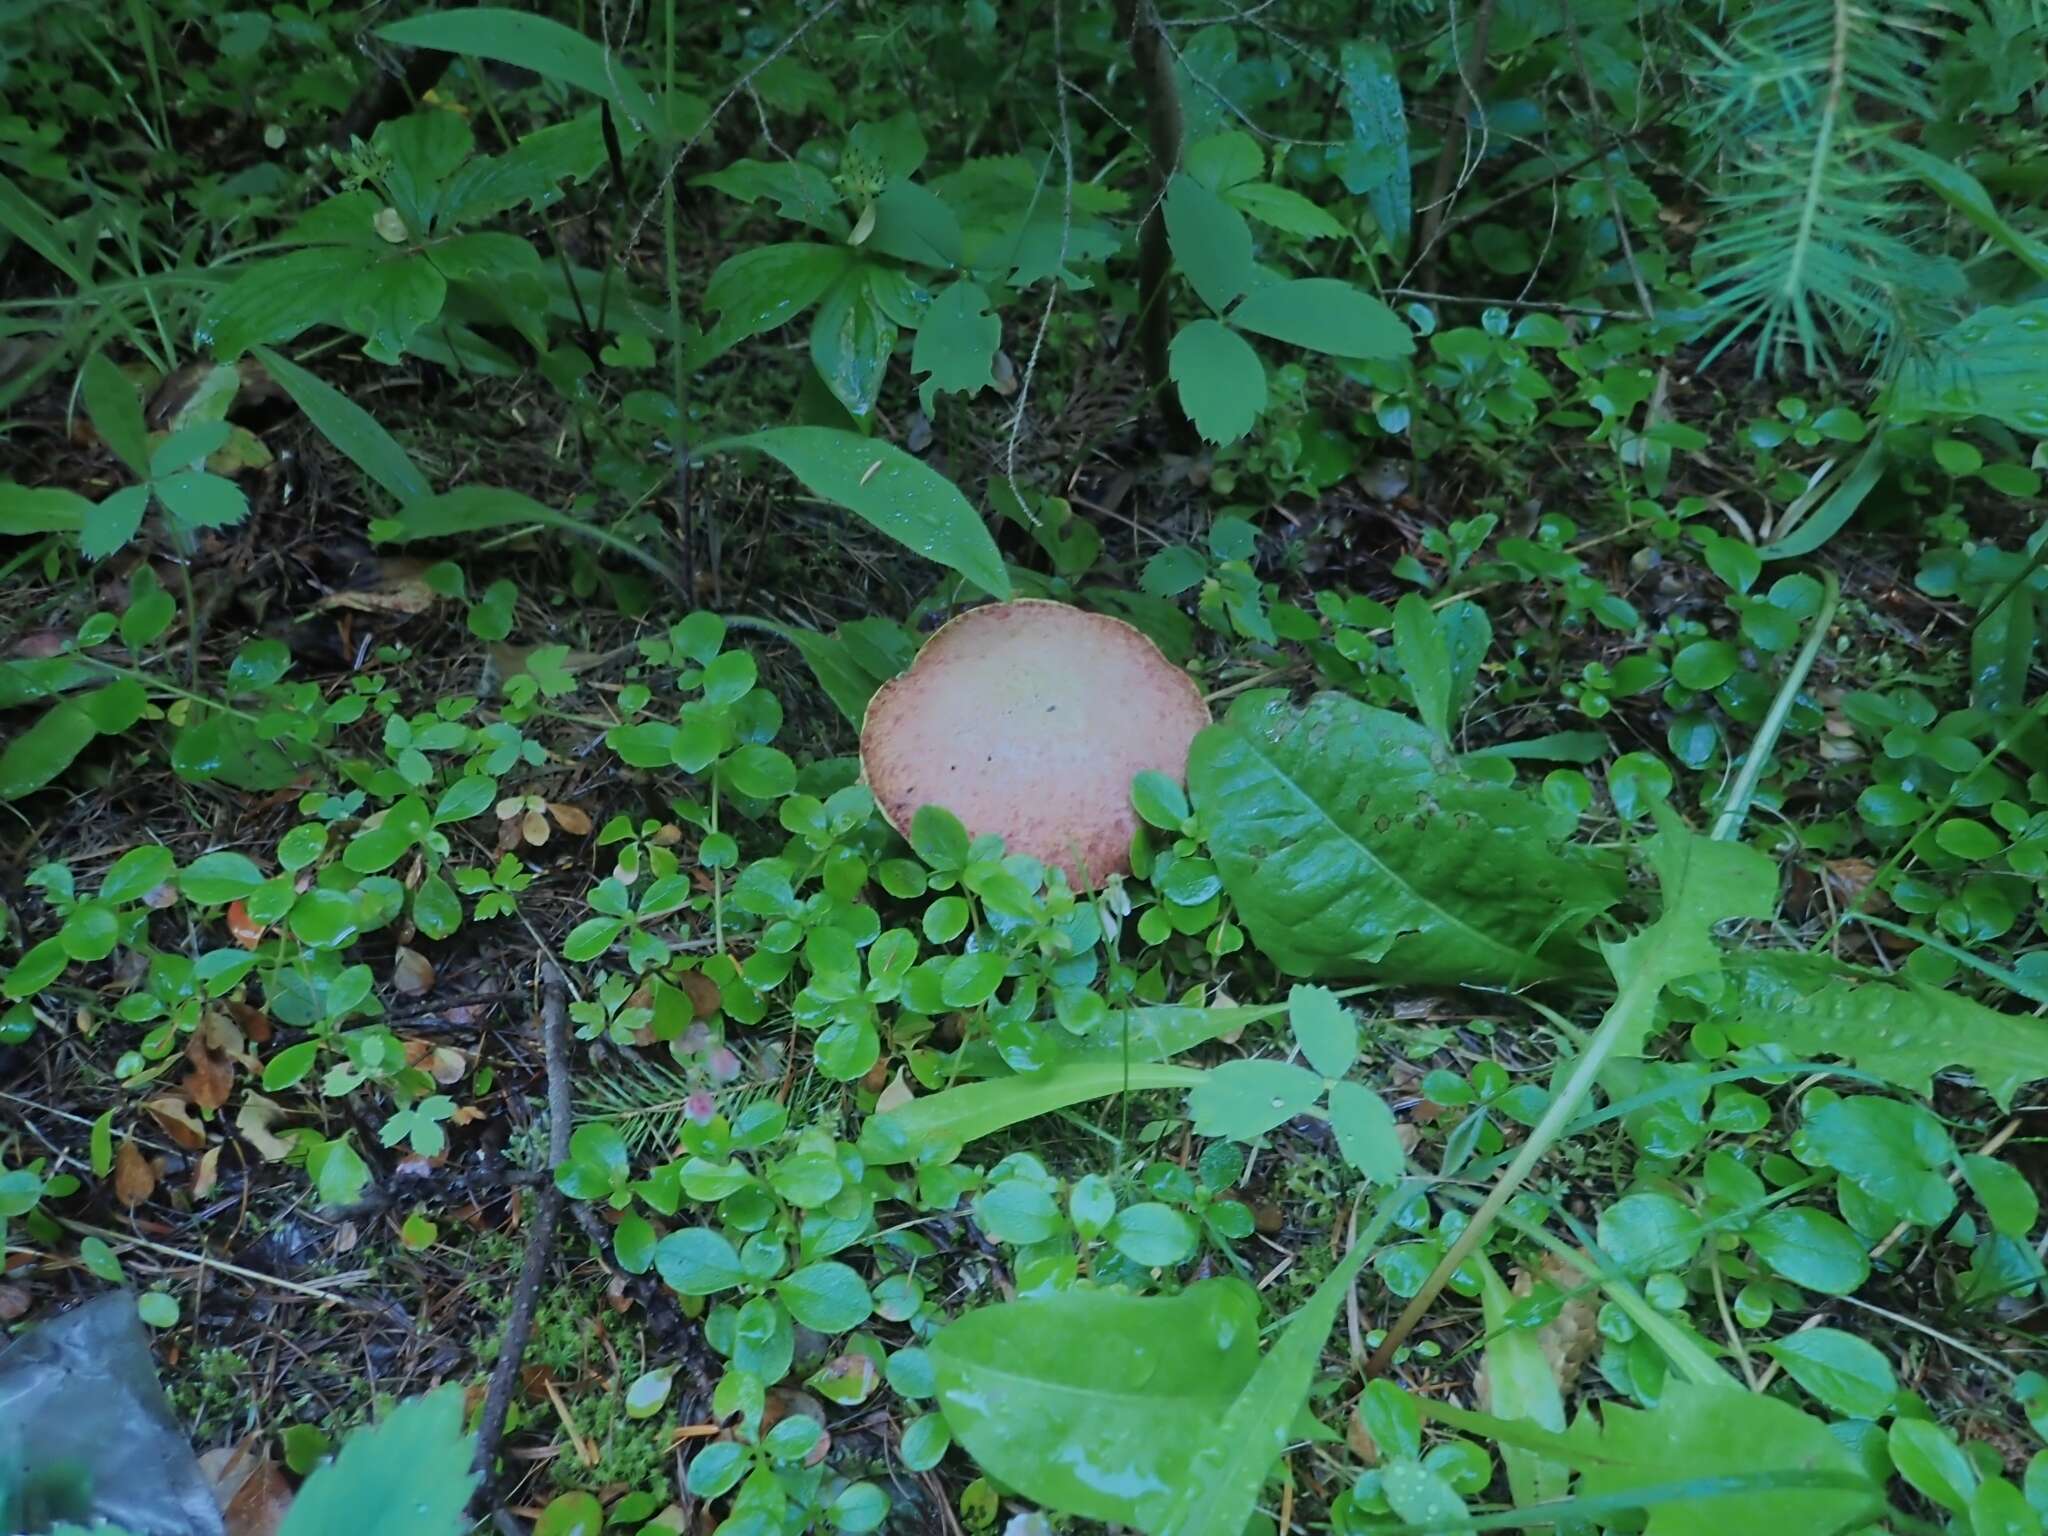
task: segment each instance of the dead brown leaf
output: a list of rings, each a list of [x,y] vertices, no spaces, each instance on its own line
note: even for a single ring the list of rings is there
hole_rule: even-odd
[[[30,1305],[30,1295],[25,1288],[9,1283],[0,1283],[0,1323],[11,1323],[25,1315]]]
[[[273,1128],[286,1112],[276,1103],[260,1095],[252,1093],[246,1095],[235,1119],[235,1130],[253,1147],[265,1161],[280,1161],[290,1156],[294,1149],[294,1143],[275,1134]]]
[[[884,1114],[910,1103],[916,1095],[899,1068],[878,1096],[875,1107],[875,1113]]]
[[[258,1436],[252,1435],[235,1446],[208,1451],[199,1458],[200,1471],[207,1479],[221,1514],[226,1536],[278,1536],[294,1495],[287,1477],[265,1450]]]
[[[207,1113],[216,1112],[226,1104],[234,1086],[234,1065],[225,1050],[209,1042],[203,1031],[195,1033],[188,1041],[185,1054],[194,1069],[182,1080],[181,1089],[194,1106]]]
[[[718,984],[699,970],[683,971],[677,979],[677,984],[690,1000],[694,1017],[701,1020],[716,1015],[722,1006],[722,998]]]
[[[564,831],[574,836],[586,836],[592,831],[593,821],[587,813],[575,805],[561,802],[548,802],[548,810],[556,824]]]
[[[155,1191],[157,1180],[156,1173],[147,1158],[132,1139],[124,1139],[116,1155],[114,1174],[116,1196],[123,1204],[131,1208],[148,1200]]]
[[[405,946],[399,946],[396,951],[393,974],[393,987],[403,996],[421,996],[432,989],[435,979],[435,967],[422,953]]]
[[[261,940],[267,926],[256,922],[249,917],[244,901],[238,899],[230,903],[227,913],[227,926],[231,935],[242,948],[254,949]]]
[[[425,579],[428,562],[409,557],[390,557],[379,561],[376,576],[366,585],[326,594],[317,605],[323,609],[346,609],[350,611],[412,616],[427,612],[437,600],[437,595]]]
[[[542,812],[529,810],[521,820],[521,829],[524,840],[531,846],[537,847],[545,845],[551,834],[548,820]]]
[[[192,1185],[192,1196],[194,1200],[203,1200],[218,1183],[220,1158],[223,1148],[217,1145],[208,1149],[199,1161]]]
[[[206,1134],[202,1125],[193,1117],[190,1106],[185,1099],[165,1096],[145,1101],[142,1107],[174,1142],[184,1150],[195,1151],[203,1149],[206,1143]]]

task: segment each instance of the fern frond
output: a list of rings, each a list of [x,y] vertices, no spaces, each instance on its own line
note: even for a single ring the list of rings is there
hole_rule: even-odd
[[[1915,245],[1909,179],[1876,150],[1899,120],[1926,117],[1933,109],[1921,81],[1927,51],[1945,35],[1937,10],[1917,0],[1766,0],[1749,11],[1726,42],[1697,35],[1709,64],[1694,74],[1703,99],[1699,125],[1719,167],[1709,234],[1696,253],[1704,294],[1722,331],[1714,354],[1746,336],[1754,339],[1759,372],[1796,345],[1809,369],[1833,369],[1837,349],[1866,357],[1886,347],[1904,313],[1926,302],[1918,282],[1939,276]]]

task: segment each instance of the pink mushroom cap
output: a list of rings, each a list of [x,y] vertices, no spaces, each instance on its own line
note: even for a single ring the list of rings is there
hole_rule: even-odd
[[[1131,780],[1141,771],[1156,770],[1184,784],[1190,743],[1211,720],[1198,686],[1143,633],[1119,619],[1046,600],[1021,600],[978,607],[950,621],[929,639],[909,669],[874,694],[862,721],[861,756],[865,777],[887,821],[902,832],[922,805],[938,805],[958,817],[970,835],[999,834],[1006,849],[1064,869],[1074,890],[1091,889],[1130,868],[1129,845],[1138,822],[1130,800]]]

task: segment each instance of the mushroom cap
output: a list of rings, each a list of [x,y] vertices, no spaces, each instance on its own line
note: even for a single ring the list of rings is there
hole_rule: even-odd
[[[1140,771],[1157,770],[1184,784],[1190,743],[1211,717],[1194,680],[1130,623],[1060,603],[1033,599],[983,605],[953,619],[930,638],[906,673],[882,685],[870,701],[862,724],[861,757],[866,779],[888,823],[906,833],[916,810],[930,803],[954,813],[972,836],[999,833],[1007,849],[1064,869],[1074,890],[1092,889],[1129,866],[1129,844],[1139,822],[1129,800],[1131,781]]]

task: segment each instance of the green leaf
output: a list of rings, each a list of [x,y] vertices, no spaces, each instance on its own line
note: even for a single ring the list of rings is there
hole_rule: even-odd
[[[372,1530],[383,1536],[454,1536],[468,1527],[462,1513],[478,1478],[470,1470],[475,1438],[462,1432],[463,1394],[458,1384],[400,1403],[383,1422],[351,1433],[334,1460],[316,1468],[296,1494],[278,1536],[357,1536]]]
[[[1968,1070],[2003,1109],[2021,1086],[2048,1077],[2048,1022],[2029,1015],[1999,1013],[1962,996],[1908,979],[1884,978],[1817,956],[1788,952],[1750,952],[1728,958],[1729,987],[1715,1016],[1740,1046],[1772,1043],[1801,1056],[1837,1055],[1866,1072],[1925,1096],[1935,1074],[1956,1065]]]
[[[979,284],[963,279],[942,289],[934,298],[917,333],[911,359],[914,373],[927,375],[918,386],[921,406],[929,416],[937,394],[951,392],[975,393],[994,382],[993,360],[1001,339],[1001,323],[990,310],[990,297]]]
[[[1265,368],[1255,352],[1234,329],[1215,320],[1199,319],[1180,328],[1169,348],[1169,371],[1184,409],[1205,440],[1226,446],[1244,436],[1267,406],[1268,390]]]
[[[79,376],[80,394],[94,428],[104,442],[137,477],[147,479],[150,475],[148,437],[137,389],[104,352],[95,352],[88,358]]]
[[[1481,1283],[1481,1297],[1486,1333],[1482,1362],[1488,1385],[1486,1410],[1499,1419],[1530,1422],[1544,1430],[1559,1434],[1567,1427],[1563,1397],[1538,1329],[1516,1325],[1509,1320],[1515,1299],[1488,1259],[1482,1256],[1473,1261]],[[1564,1496],[1569,1486],[1569,1469],[1556,1459],[1502,1442],[1500,1449],[1515,1503],[1522,1506]]]
[[[1191,1475],[1197,1451],[1256,1368],[1259,1305],[1255,1294],[1239,1280],[1204,1280],[1166,1299],[1079,1290],[971,1310],[942,1330],[929,1346],[941,1412],[953,1437],[985,1472],[1031,1499],[1063,1513],[1156,1531],[1176,1488]]]
[[[1901,1417],[1893,1422],[1887,1438],[1891,1461],[1901,1477],[1932,1502],[1959,1514],[1966,1513],[1979,1478],[1971,1461],[1948,1430],[1929,1420]]]
[[[1820,548],[1854,516],[1878,482],[1888,464],[1882,435],[1874,435],[1860,456],[1834,480],[1825,500],[1793,527],[1792,531],[1754,554],[1756,559],[1771,560],[1797,558]]]
[[[706,1228],[683,1228],[662,1238],[655,1248],[654,1263],[665,1284],[682,1295],[697,1296],[715,1294],[741,1284],[746,1277],[736,1249],[722,1234]]]
[[[1808,1116],[1804,1130],[1805,1140],[1822,1164],[1834,1169],[1887,1213],[1923,1226],[1937,1226],[1956,1206],[1956,1195],[1946,1176],[1956,1154],[1940,1121],[1920,1106],[1875,1096],[1834,1099]]]
[[[96,560],[106,558],[122,548],[135,536],[148,505],[149,487],[138,485],[115,491],[85,511],[81,530],[80,549],[87,559]]]
[[[94,504],[74,491],[57,487],[39,488],[24,487],[11,480],[0,480],[0,536],[25,536],[48,532],[77,533],[81,530]]]
[[[1868,1278],[1869,1266],[1864,1246],[1844,1223],[1827,1213],[1804,1207],[1779,1207],[1760,1216],[1743,1234],[1760,1259],[1776,1273],[1798,1285],[1829,1295],[1849,1295]]]
[[[1341,1154],[1350,1165],[1376,1184],[1392,1184],[1401,1177],[1405,1164],[1405,1154],[1393,1114],[1379,1095],[1359,1083],[1341,1081],[1328,1086],[1328,1116]]]
[[[1268,182],[1256,181],[1228,188],[1222,194],[1226,202],[1248,216],[1282,232],[1306,238],[1343,238],[1345,227],[1320,206],[1295,190]]]
[[[181,1310],[176,1298],[163,1290],[150,1290],[137,1297],[137,1312],[141,1320],[151,1328],[164,1329],[175,1327],[180,1320]]]
[[[961,574],[992,595],[1006,600],[1012,594],[1009,579],[993,540],[978,515],[951,481],[897,447],[836,428],[799,426],[773,429],[710,443],[706,450],[752,449],[766,454],[788,468],[812,493],[846,509],[915,552]]]
[[[459,536],[506,527],[540,525],[590,538],[644,563],[648,558],[637,545],[602,526],[545,506],[522,493],[501,487],[468,485],[404,504],[394,518],[373,520],[370,531],[374,541],[401,544],[421,539]]]
[[[208,300],[194,331],[195,343],[210,348],[216,359],[229,363],[258,343],[286,342],[314,324],[339,321],[341,296],[347,284],[381,256],[364,245],[314,247],[251,263]]]
[[[187,899],[204,906],[223,905],[246,896],[264,881],[263,873],[248,856],[229,850],[222,850],[198,856],[177,877],[180,890]]]
[[[267,347],[258,346],[253,349],[267,372],[290,396],[320,433],[373,481],[401,504],[422,500],[431,495],[431,484],[399,443],[362,407],[326,382]]]
[[[2048,244],[2018,230],[1999,213],[1983,185],[1966,170],[1910,144],[1887,137],[1877,142],[1995,243],[2012,253],[2038,278],[2048,278]]]
[[[1291,1063],[1267,1060],[1239,1060],[1210,1069],[1190,1091],[1187,1104],[1196,1134],[1250,1141],[1306,1111],[1321,1097],[1323,1083],[1315,1074]]]
[[[1252,238],[1243,216],[1207,187],[1185,173],[1176,173],[1168,184],[1163,211],[1173,257],[1178,268],[1210,308],[1220,314],[1247,289],[1253,275]]]
[[[157,844],[145,844],[127,852],[111,866],[102,880],[98,894],[102,902],[121,903],[138,899],[173,877],[176,871],[176,860],[169,850]]]
[[[1830,1327],[1799,1331],[1761,1346],[1763,1352],[1782,1364],[1789,1376],[1828,1408],[1845,1417],[1876,1420],[1890,1410],[1897,1395],[1897,1382],[1884,1354],[1862,1338]]]
[[[1364,1262],[1372,1255],[1395,1212],[1413,1196],[1417,1186],[1406,1184],[1379,1199],[1371,1221],[1358,1233],[1351,1251],[1332,1269],[1292,1320],[1222,1415],[1203,1425],[1194,1441],[1190,1473],[1173,1488],[1157,1530],[1160,1536],[1240,1536],[1251,1520],[1270,1469],[1290,1443],[1336,1314]]]
[[[1724,1536],[1731,1531],[1840,1531],[1877,1516],[1883,1509],[1882,1489],[1870,1481],[1859,1459],[1819,1420],[1784,1402],[1729,1385],[1706,1385],[1675,1379],[1667,1382],[1655,1408],[1644,1411],[1610,1400],[1597,1427],[1589,1415],[1575,1423],[1569,1435],[1580,1444],[1586,1457],[1578,1491],[1584,1497],[1616,1495],[1697,1478],[1733,1476],[1764,1471],[1817,1471],[1836,1475],[1844,1486],[1775,1488],[1708,1499],[1662,1501],[1650,1509],[1644,1536]]]
[[[1352,126],[1353,143],[1332,161],[1349,192],[1365,195],[1376,222],[1396,252],[1406,252],[1413,218],[1409,163],[1409,140],[1397,66],[1386,44],[1349,40],[1343,42],[1339,58],[1346,110]]]
[[[873,1314],[873,1301],[867,1286],[857,1273],[844,1264],[828,1261],[801,1268],[779,1282],[776,1292],[797,1322],[823,1333],[841,1333],[861,1325]]]
[[[688,351],[684,367],[693,371],[723,354],[740,341],[791,322],[836,284],[857,271],[854,255],[843,246],[811,242],[791,242],[751,248],[726,259],[714,273],[704,293],[704,307],[719,312],[720,320]]]
[[[1038,1072],[985,1082],[963,1084],[920,1098],[867,1122],[860,1144],[864,1155],[878,1163],[906,1163],[928,1148],[958,1146],[1055,1110],[1121,1092],[1188,1087],[1201,1079],[1198,1070],[1133,1060],[1128,1066],[1120,1059],[1075,1060],[1071,1057]]]
[[[232,480],[202,471],[187,471],[166,476],[153,482],[151,489],[167,511],[188,528],[215,528],[236,525],[245,520],[250,510],[246,496]]]
[[[839,205],[841,199],[822,170],[798,159],[765,162],[743,158],[717,171],[694,178],[693,185],[710,186],[744,202],[773,201],[779,215],[819,230],[838,242],[845,242],[850,228]]]
[[[2013,1238],[2025,1237],[2032,1229],[2039,1215],[2039,1196],[2023,1174],[2010,1164],[1988,1156],[1968,1155],[1961,1159],[1967,1182],[1981,1204],[1995,1231]]]
[[[1623,942],[1603,943],[1602,952],[1623,990],[1645,989],[1647,1002],[1668,982],[1720,969],[1723,955],[1711,936],[1715,925],[1737,917],[1768,917],[1776,901],[1776,867],[1759,851],[1739,843],[1715,841],[1687,830],[1667,808],[1657,805],[1658,829],[1644,844],[1664,901],[1659,920]],[[1639,1055],[1647,1018],[1616,1049],[1620,1055]]]
[[[1387,305],[1346,282],[1322,277],[1279,282],[1253,290],[1229,316],[1232,325],[1310,350],[1345,358],[1392,359],[1414,352],[1413,333]]]
[[[810,339],[810,360],[834,396],[856,420],[866,416],[874,409],[900,330],[877,303],[871,285],[871,269],[864,264],[849,267],[825,296],[813,321]]]
[[[1290,988],[1288,999],[1289,1020],[1295,1039],[1314,1070],[1326,1078],[1342,1078],[1357,1058],[1358,1037],[1356,1023],[1337,996],[1325,987],[1297,984]]]
[[[50,783],[102,734],[120,734],[138,721],[148,706],[147,696],[139,683],[124,679],[97,690],[60,700],[0,750],[0,801],[18,799]]]
[[[495,7],[474,7],[430,12],[381,26],[377,33],[390,42],[495,60],[583,89],[611,103],[637,133],[653,134],[662,120],[659,111],[625,60],[578,32],[546,17]]]
[[[1704,1237],[1700,1221],[1690,1208],[1667,1194],[1645,1191],[1624,1196],[1600,1211],[1596,1228],[1601,1250],[1625,1273],[1640,1274],[1653,1269],[1681,1269],[1695,1256]]]
[[[0,228],[7,231],[67,277],[76,288],[83,290],[93,287],[89,266],[80,260],[66,237],[62,226],[6,176],[0,174]]]
[[[112,1124],[114,1110],[110,1108],[94,1121],[89,1134],[89,1162],[95,1177],[104,1178],[111,1172],[114,1164],[114,1152],[112,1140]]]
[[[1894,410],[1935,417],[1988,417],[2033,436],[2048,435],[2048,299],[2036,299],[2017,306],[1984,308],[1930,342],[1931,358],[1907,360],[1889,397]]]
[[[1436,615],[1427,600],[1418,593],[1405,593],[1394,610],[1395,656],[1415,702],[1419,719],[1439,741],[1448,743],[1452,685],[1449,649]]]
[[[1160,1202],[1144,1202],[1121,1209],[1108,1226],[1106,1236],[1118,1252],[1135,1263],[1148,1268],[1164,1268],[1180,1263],[1193,1253],[1200,1233],[1191,1217]]]
[[[1189,791],[1226,885],[1258,947],[1287,974],[1309,977],[1380,975],[1411,982],[1486,982],[1513,985],[1563,973],[1576,963],[1577,935],[1620,894],[1619,869],[1602,857],[1563,845],[1575,818],[1521,791],[1466,781],[1423,725],[1337,694],[1321,694],[1299,711],[1278,694],[1247,694],[1224,722],[1200,733],[1189,756]]]

